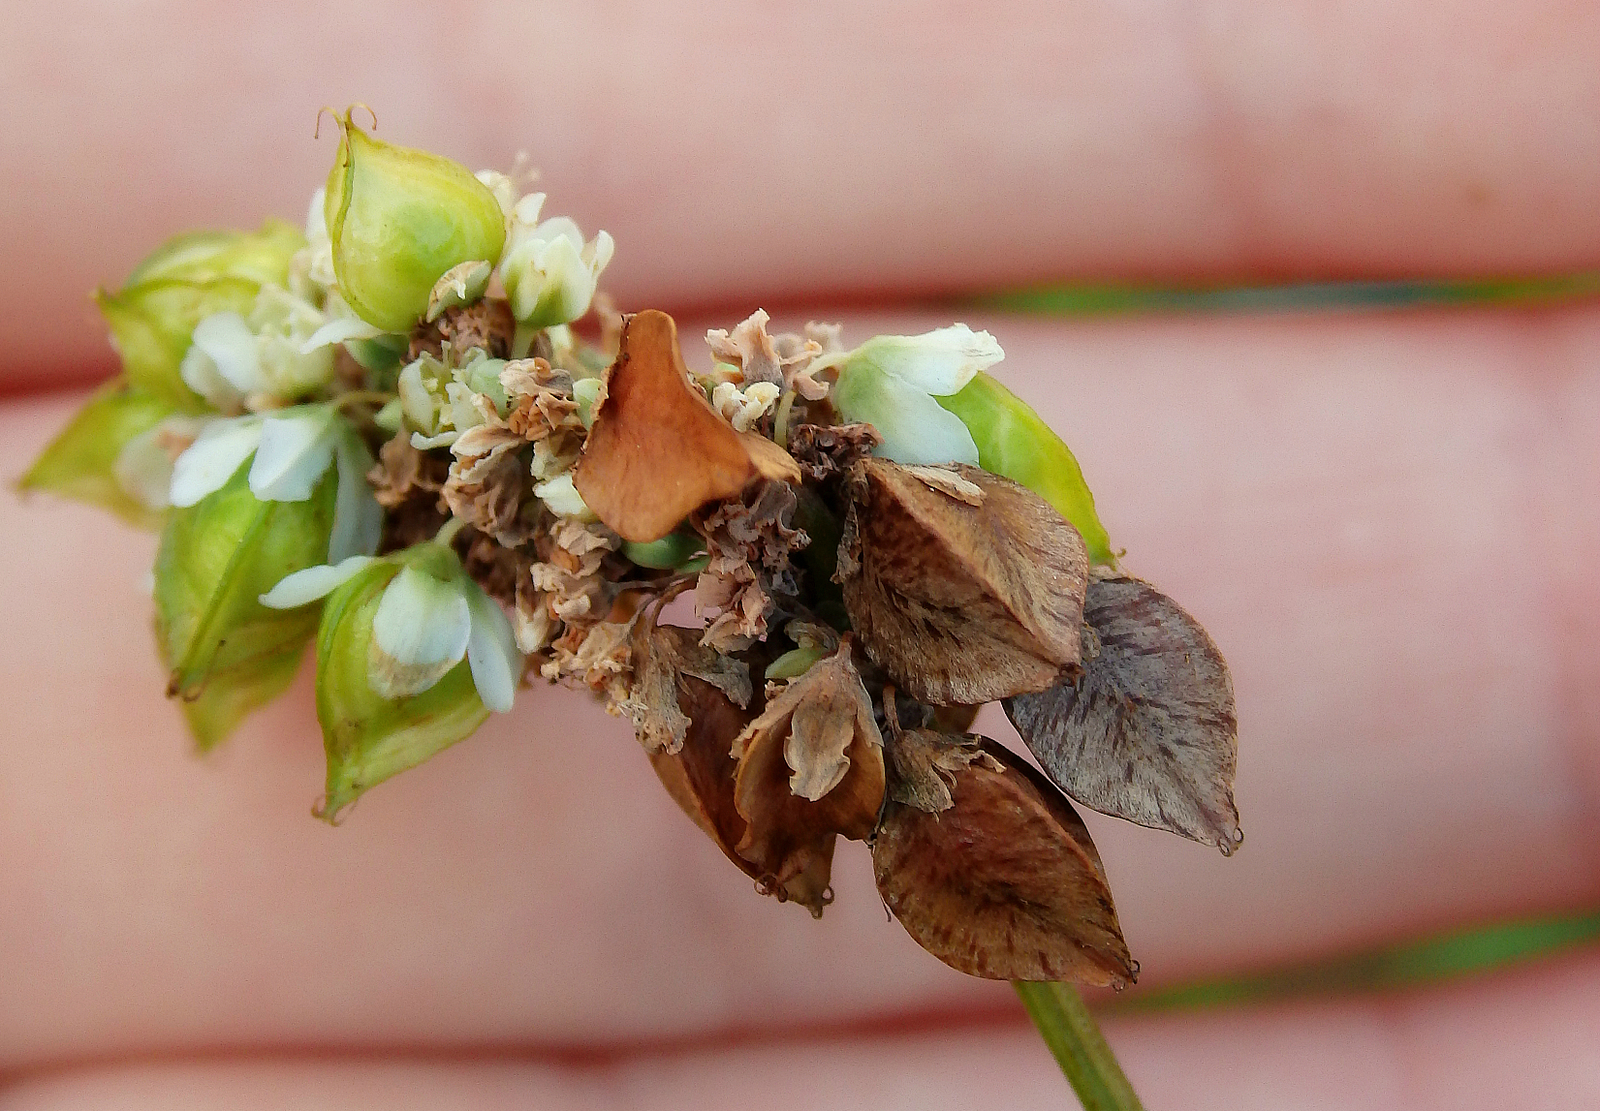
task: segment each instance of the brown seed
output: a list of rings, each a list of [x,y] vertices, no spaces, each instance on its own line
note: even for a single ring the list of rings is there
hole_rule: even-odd
[[[891,800],[873,844],[874,871],[881,895],[890,910],[919,944],[956,970],[985,978],[1035,981],[1068,980],[1091,985],[1120,987],[1136,979],[1137,971],[1120,931],[1102,864],[1085,827],[1063,796],[1038,773],[1000,746],[984,740],[983,756],[951,770],[951,807],[935,813]]]
[[[588,507],[625,540],[649,542],[669,534],[691,511],[708,502],[736,496],[758,477],[798,484],[802,478],[797,464],[784,450],[763,436],[738,432],[713,410],[699,390],[691,384],[677,342],[675,323],[669,315],[652,309],[626,318],[618,357],[608,373],[605,398],[600,404],[574,475],[575,486]]]
[[[875,458],[855,463],[848,475],[849,511],[839,554],[839,574],[849,615],[869,655],[915,698],[926,703],[973,705],[1050,687],[1063,669],[1075,669],[1079,659],[1081,615],[1088,563],[1081,536],[1050,504],[1015,482],[968,465],[943,466],[937,487],[911,469]]]
[[[689,722],[678,752],[657,751],[650,754],[651,763],[669,794],[735,865],[760,884],[763,891],[783,901],[796,901],[818,918],[832,897],[829,885],[835,837],[831,834],[817,838],[793,852],[791,875],[782,880],[738,854],[734,848],[744,837],[748,826],[734,804],[736,761],[729,755],[732,742],[754,715],[739,708],[715,685],[689,676],[680,682],[680,707]]]
[[[782,880],[797,872],[796,854],[803,854],[821,838],[836,834],[864,840],[874,829],[884,796],[886,782],[881,738],[868,697],[851,659],[849,638],[845,638],[837,654],[816,664],[769,702],[765,711],[744,729],[732,746],[738,762],[735,790],[736,807],[749,826],[736,848],[743,857]]]
[[[1226,662],[1204,629],[1172,600],[1139,579],[1105,574],[1089,582],[1085,607],[1084,672],[1075,679],[1065,679],[1047,691],[1008,699],[1005,710],[1046,772],[1072,797],[1095,809],[1141,824],[1175,832],[1230,853],[1242,838],[1232,793],[1238,741],[1232,686]]]

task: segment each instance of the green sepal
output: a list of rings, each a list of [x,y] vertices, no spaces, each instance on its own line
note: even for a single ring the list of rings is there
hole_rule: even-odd
[[[323,729],[327,764],[326,793],[317,815],[335,823],[341,810],[373,786],[424,761],[474,732],[490,714],[477,693],[467,661],[463,660],[433,686],[417,695],[393,700],[380,697],[368,683],[368,659],[373,620],[385,589],[407,560],[405,556],[373,563],[336,589],[325,602],[317,638],[317,713]],[[437,545],[426,544],[410,550],[426,558]]]
[[[1074,456],[1062,439],[1028,406],[987,373],[980,372],[957,394],[935,398],[941,406],[961,418],[970,432],[979,452],[979,464],[983,469],[1014,480],[1043,497],[1080,532],[1093,565],[1114,565],[1115,560],[1106,531],[1097,515],[1093,497]]]
[[[337,472],[332,468],[305,502],[258,501],[247,486],[250,464],[247,460],[224,486],[191,507],[171,510],[157,555],[155,570],[156,633],[163,660],[170,670],[168,695],[198,704],[188,716],[202,747],[214,745],[247,713],[279,694],[293,677],[294,665],[317,627],[316,609],[276,610],[261,605],[258,598],[288,574],[326,561],[337,488]]]
[[[355,127],[348,112],[340,120],[341,140],[336,162],[327,180],[324,211],[340,294],[359,317],[389,333],[409,333],[426,311],[432,291],[440,276],[465,261],[497,262],[505,242],[505,217],[494,194],[465,167],[442,156],[384,143]]]
[[[121,357],[125,376],[132,385],[168,400],[176,407],[191,412],[206,408],[205,402],[183,382],[179,368],[190,346],[195,326],[207,316],[228,310],[247,315],[261,286],[248,278],[221,277],[208,281],[160,278],[133,284],[114,294],[97,291],[94,298],[111,331],[113,344]]]
[[[42,452],[18,483],[20,489],[44,491],[111,510],[136,527],[159,529],[165,513],[150,508],[124,490],[113,469],[126,443],[146,432],[176,410],[167,400],[131,386],[119,377],[97,390]]]

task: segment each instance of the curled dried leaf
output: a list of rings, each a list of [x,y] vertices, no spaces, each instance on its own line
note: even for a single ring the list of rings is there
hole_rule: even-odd
[[[1075,671],[1079,661],[1082,606],[1089,562],[1080,536],[1048,503],[1017,483],[964,464],[939,467],[961,484],[951,493],[930,484],[926,475],[881,459],[858,461],[848,474],[849,512],[839,551],[839,577],[850,618],[869,655],[915,698],[931,704],[976,704],[1049,688],[1063,670]],[[979,505],[964,489],[977,488]]]
[[[738,810],[749,826],[736,848],[742,856],[782,881],[795,874],[810,846],[832,833],[863,840],[872,832],[885,795],[885,774],[881,738],[867,693],[851,659],[849,638],[845,638],[836,655],[817,664],[769,701],[763,713],[742,730],[731,750],[739,762],[734,796]]]
[[[780,900],[798,902],[818,918],[832,897],[829,885],[835,836],[830,833],[796,849],[792,855],[792,874],[781,881],[734,850],[744,837],[748,826],[735,805],[736,762],[730,755],[732,742],[754,715],[738,707],[725,693],[709,682],[690,677],[678,683],[678,706],[688,723],[681,746],[676,752],[660,751],[650,753],[651,764],[672,798],[738,868],[760,883],[762,890]]]
[[[955,969],[979,977],[1029,981],[1068,980],[1091,985],[1120,987],[1135,979],[1138,971],[1123,940],[1101,861],[1081,820],[1053,786],[1029,766],[993,742],[982,741],[982,757],[948,769],[952,805],[936,812],[891,800],[873,844],[874,873],[885,904],[919,944]]]
[[[799,484],[802,474],[792,458],[772,441],[756,434],[737,432],[713,410],[699,390],[691,384],[678,347],[675,324],[669,315],[651,309],[628,318],[623,329],[620,350],[606,381],[606,396],[599,406],[573,480],[581,497],[601,519],[627,541],[649,542],[667,535],[693,510],[709,502],[737,496],[757,478]]]
[[[1172,831],[1230,853],[1242,837],[1232,793],[1238,741],[1232,686],[1226,662],[1204,629],[1172,600],[1140,580],[1106,573],[1089,582],[1084,613],[1084,672],[1074,680],[1064,679],[1048,690],[1007,700],[1005,710],[1046,772],[1072,797],[1095,809],[1148,826]]]

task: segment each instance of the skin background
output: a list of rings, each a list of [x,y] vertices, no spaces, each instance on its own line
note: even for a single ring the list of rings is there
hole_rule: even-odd
[[[607,284],[623,306],[677,311],[686,340],[765,305],[785,324],[840,318],[853,339],[963,320],[1001,339],[1004,377],[1073,444],[1126,561],[1200,617],[1231,659],[1242,718],[1239,800],[1248,842],[1236,858],[1089,814],[1130,942],[1152,985],[1346,951],[1466,922],[1595,904],[1600,895],[1600,716],[1593,660],[1600,632],[1600,310],[1589,304],[1539,310],[1065,321],[927,305],[930,300],[1049,278],[1239,280],[1566,272],[1600,267],[1600,19],[1584,4],[1318,5],[1303,3],[901,9],[705,7],[692,16],[652,5],[283,6],[255,14],[187,4],[19,9],[0,51],[0,101],[13,106],[0,149],[6,304],[35,307],[0,317],[0,475],[17,476],[112,361],[83,291],[119,278],[171,231],[299,214],[332,158],[331,138],[310,139],[316,105],[373,102],[384,138],[495,166],[529,148],[558,210],[619,238]],[[757,897],[662,793],[625,728],[578,695],[537,687],[474,738],[368,796],[338,831],[308,818],[322,769],[307,676],[209,760],[193,760],[152,653],[142,585],[154,541],[72,504],[0,498],[0,661],[12,696],[0,771],[0,1107],[503,1106],[1061,1106],[1066,1089],[1005,988],[949,973],[883,917],[860,846],[840,847],[836,902],[822,922]],[[1117,1021],[1108,1032],[1151,1107],[1592,1107],[1600,1097],[1599,963],[1585,955],[1434,992]],[[388,62],[422,53],[425,74]]]

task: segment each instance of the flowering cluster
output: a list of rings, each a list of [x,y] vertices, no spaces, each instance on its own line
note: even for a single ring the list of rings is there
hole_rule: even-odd
[[[599,310],[599,342],[583,341],[569,325],[590,313],[614,244],[604,231],[589,239],[509,178],[375,140],[344,115],[337,161],[304,226],[183,236],[158,250],[117,293],[98,297],[124,366],[47,449],[24,483],[101,504],[161,532],[154,591],[158,646],[195,737],[208,748],[287,685],[313,638],[328,772],[320,813],[332,820],[365,790],[467,736],[533,677],[584,687],[629,719],[669,793],[761,891],[822,914],[838,838],[867,842],[885,902],[922,946],[973,975],[1121,984],[1135,975],[1094,845],[1066,798],[1231,851],[1240,836],[1232,795],[1236,728],[1227,667],[1203,629],[1169,599],[1120,569],[1071,451],[987,371],[1003,358],[995,338],[958,324],[918,336],[880,336],[848,348],[832,325],[774,334],[765,312],[708,335],[709,370],[686,366],[670,316]],[[1000,700],[1044,772],[967,730],[979,705]]]

